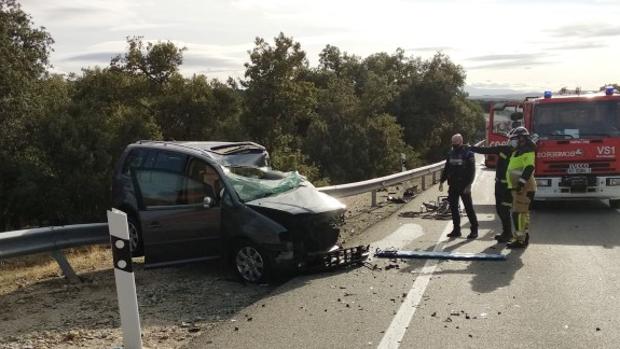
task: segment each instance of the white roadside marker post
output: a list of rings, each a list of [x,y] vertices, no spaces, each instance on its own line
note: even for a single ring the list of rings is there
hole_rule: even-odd
[[[128,227],[127,216],[124,212],[113,209],[107,212],[108,223],[110,234],[110,240],[112,248],[114,265],[114,270],[123,338],[123,345],[125,349],[142,349],[141,331],[134,274],[133,272]]]

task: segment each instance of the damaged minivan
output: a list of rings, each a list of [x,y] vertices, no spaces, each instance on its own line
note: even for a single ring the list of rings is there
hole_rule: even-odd
[[[161,266],[213,259],[228,258],[241,278],[250,282],[262,282],[279,273],[315,266],[328,267],[356,262],[366,257],[368,251],[361,247],[343,249],[336,246],[345,208],[338,200],[320,192],[298,172],[278,172],[270,168],[268,151],[262,146],[251,142],[184,142],[140,141],[127,146],[115,168],[112,189],[113,206],[127,213],[130,233],[130,245],[135,256],[144,255],[146,266]]]

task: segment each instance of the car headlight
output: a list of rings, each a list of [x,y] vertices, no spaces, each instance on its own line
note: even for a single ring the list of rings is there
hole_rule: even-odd
[[[537,186],[542,187],[547,187],[551,186],[551,179],[536,179]]]
[[[606,181],[606,185],[609,186],[620,186],[620,178],[607,178]]]

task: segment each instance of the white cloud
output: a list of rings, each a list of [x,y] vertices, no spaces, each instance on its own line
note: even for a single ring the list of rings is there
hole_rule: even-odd
[[[620,2],[608,0],[591,1],[475,0],[470,1],[442,0],[357,0],[316,0],[311,2],[288,0],[236,0],[229,2],[214,0],[186,0],[181,7],[178,2],[159,0],[144,1],[96,0],[86,2],[76,0],[46,1],[24,0],[24,9],[33,14],[35,23],[48,27],[56,41],[52,63],[63,71],[78,71],[81,66],[80,58],[91,64],[108,53],[125,51],[125,36],[141,35],[151,40],[170,40],[189,49],[186,54],[188,64],[182,71],[188,74],[204,71],[218,77],[226,77],[228,71],[237,76],[243,73],[243,62],[248,60],[246,51],[252,49],[254,37],[259,36],[270,40],[281,31],[300,41],[312,64],[317,64],[319,51],[328,43],[337,46],[343,51],[362,56],[382,51],[393,52],[398,47],[406,48],[410,54],[430,57],[437,51],[448,53],[454,61],[468,68],[468,83],[473,85],[491,80],[534,87],[554,88],[578,84],[586,88],[599,86],[604,81],[620,81],[620,72],[613,58],[620,56],[617,19],[620,15]]]

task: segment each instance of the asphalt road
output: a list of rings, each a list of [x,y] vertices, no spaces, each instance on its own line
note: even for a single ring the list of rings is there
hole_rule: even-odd
[[[500,227],[494,213],[493,190],[494,171],[480,169],[474,189],[474,200],[480,225],[480,238],[472,241],[461,238],[447,241],[443,236],[452,229],[449,221],[392,216],[371,227],[354,242],[370,243],[374,246],[413,249],[498,253],[507,254],[507,261],[450,261],[416,260],[392,262],[382,259],[370,260],[381,269],[363,267],[336,272],[299,276],[275,289],[272,294],[241,311],[234,320],[216,327],[190,342],[189,348],[516,348],[620,348],[620,306],[620,213],[599,202],[560,204],[545,204],[532,214],[531,245],[525,250],[509,250],[492,239]],[[433,187],[401,210],[418,210],[421,202],[437,197],[438,193]],[[463,231],[467,234],[467,219],[463,217]],[[387,264],[399,267],[386,269]]]

